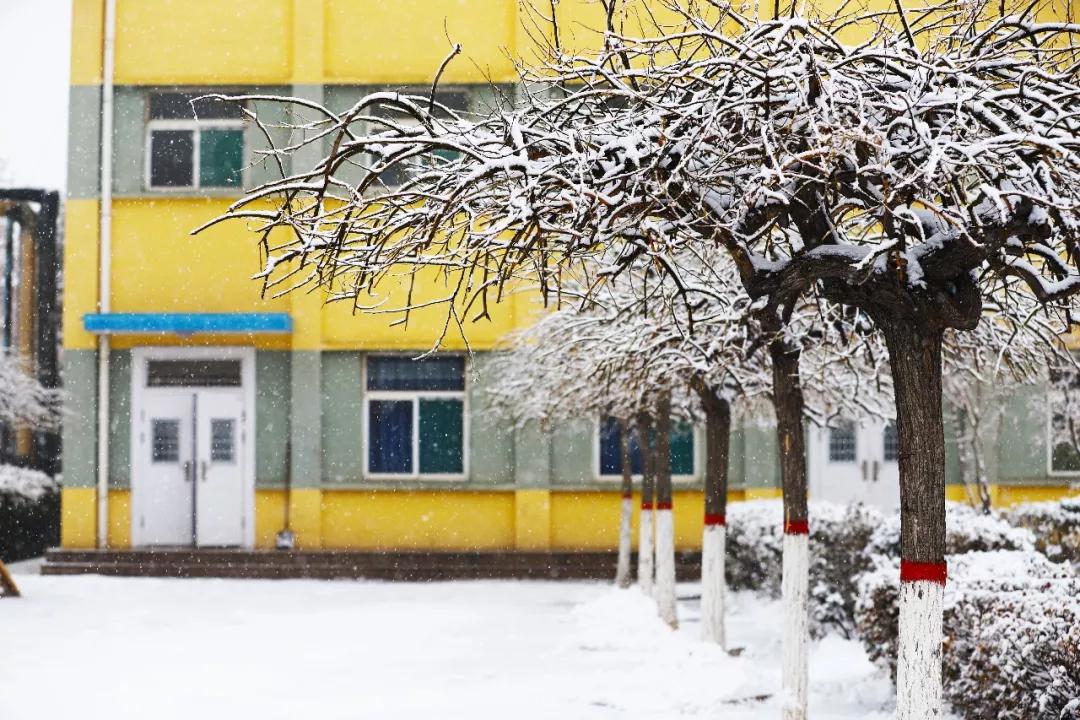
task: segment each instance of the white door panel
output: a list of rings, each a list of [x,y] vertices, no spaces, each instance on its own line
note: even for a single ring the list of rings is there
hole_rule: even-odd
[[[879,421],[859,423],[839,423],[833,428],[812,428],[810,432],[809,454],[810,492],[814,499],[843,503],[860,502],[893,512],[899,505],[899,488],[894,425]]]
[[[144,545],[191,545],[193,537],[192,505],[193,417],[193,397],[189,394],[157,393],[147,402],[140,425],[137,462],[134,470],[138,473],[139,517],[135,519],[139,524],[138,536]]]
[[[198,394],[196,431],[197,435],[197,453],[196,520],[198,544],[202,546],[237,546],[244,544],[245,516],[245,485],[244,481],[246,430],[244,426],[244,399],[240,392],[203,391]]]

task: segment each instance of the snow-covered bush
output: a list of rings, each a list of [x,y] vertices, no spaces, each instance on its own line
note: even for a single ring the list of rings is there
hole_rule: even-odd
[[[56,542],[59,523],[59,494],[57,482],[48,475],[34,470],[8,465],[0,465],[0,559],[11,561],[22,559],[40,554],[48,545]]]
[[[1080,583],[1068,565],[1052,563],[1036,551],[996,551],[949,556],[949,581],[945,596],[943,660],[946,698],[966,720],[1018,720],[1030,718],[1080,718],[1080,662]],[[856,614],[860,636],[871,659],[888,669],[895,679],[898,612],[898,561],[877,557],[877,569],[863,576]]]
[[[1035,545],[1035,538],[1031,532],[1023,528],[1015,527],[996,515],[985,515],[964,504],[946,503],[946,555],[956,555],[973,552],[1000,550],[1033,550]],[[900,558],[900,517],[895,515],[885,519],[872,535],[869,550],[870,554],[893,558]]]
[[[810,628],[813,635],[820,636],[828,629],[852,638],[855,631],[854,615],[858,577],[873,566],[867,548],[874,529],[882,523],[882,516],[876,511],[861,505],[843,506],[830,503],[811,503],[809,509],[810,521]],[[763,500],[734,503],[728,507],[727,518],[728,523],[726,572],[729,588],[763,591],[773,597],[780,597],[783,534],[781,501]]]
[[[1030,530],[1034,534],[1036,548],[1054,561],[1066,560],[1075,563],[1080,562],[1080,496],[1055,502],[1044,502],[1020,504],[1004,513],[1003,517],[1013,525]]]

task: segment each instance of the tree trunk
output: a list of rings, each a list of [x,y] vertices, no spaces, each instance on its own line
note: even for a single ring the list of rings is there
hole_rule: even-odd
[[[890,356],[898,420],[900,488],[901,494],[901,551],[898,667],[897,672],[897,720],[923,720],[942,717],[942,609],[946,570],[944,559],[945,543],[945,459],[941,375],[941,331],[918,327],[916,323],[895,323],[882,326]]]
[[[21,597],[20,592],[13,578],[9,573],[6,567],[0,559],[0,597]]]
[[[620,434],[620,457],[622,469],[622,483],[618,555],[616,575],[616,585],[621,588],[628,588],[631,583],[631,546],[632,532],[631,527],[633,494],[630,443],[630,426],[625,420],[619,420]]]
[[[779,338],[769,343],[772,364],[774,405],[776,412],[783,498],[784,526],[782,569],[782,600],[784,621],[782,670],[783,720],[804,720],[807,716],[808,654],[808,602],[809,568],[806,449],[803,423],[804,403],[799,374],[800,350]]]
[[[653,544],[654,530],[653,507],[655,488],[654,463],[651,447],[652,421],[648,414],[643,413],[638,415],[637,428],[642,465],[642,500],[639,531],[638,582],[643,592],[651,597],[654,587],[654,551]]]
[[[664,392],[658,401],[655,422],[654,456],[656,484],[656,596],[660,617],[672,628],[677,627],[675,552],[673,517],[672,479],[670,457],[671,406],[669,393]]]
[[[699,392],[706,418],[706,458],[704,528],[702,550],[702,583],[701,616],[703,640],[725,646],[725,601],[726,511],[731,421],[730,405],[727,400],[707,388],[701,388]]]

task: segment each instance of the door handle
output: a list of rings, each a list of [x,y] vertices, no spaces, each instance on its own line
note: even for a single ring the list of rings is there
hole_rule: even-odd
[[[183,474],[185,482],[191,482],[193,478],[192,471],[193,473],[193,463],[190,461],[185,461],[183,464]]]
[[[862,478],[865,483],[868,479],[868,464],[866,460],[861,461],[861,468]]]
[[[872,478],[875,483],[879,481],[880,462],[876,459],[873,463],[873,473]]]
[[[207,471],[208,463],[204,460],[200,462],[200,473],[201,481],[205,483],[207,478]]]

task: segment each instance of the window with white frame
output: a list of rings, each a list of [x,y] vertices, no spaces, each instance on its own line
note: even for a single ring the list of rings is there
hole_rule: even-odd
[[[465,358],[461,356],[435,356],[415,360],[406,356],[374,355],[366,358],[366,394],[367,474],[371,476],[402,477],[460,477],[465,474],[466,426]]]
[[[1056,473],[1080,474],[1080,394],[1080,373],[1071,370],[1053,370],[1050,374],[1050,380],[1048,394],[1050,471]]]
[[[468,111],[469,96],[465,91],[439,89],[434,96],[437,103],[458,112]],[[373,111],[373,115],[401,127],[419,127],[418,121],[411,115],[389,106],[377,106]],[[401,164],[396,164],[379,174],[382,183],[390,187],[397,187],[405,181],[408,170]],[[449,150],[440,150],[433,153],[444,160],[454,160],[460,153]],[[411,161],[419,171],[432,161],[431,157]],[[409,94],[426,95],[431,90],[418,88],[406,89],[401,92]],[[389,129],[378,121],[371,121],[371,131],[377,132]],[[386,150],[391,151],[401,146],[388,145]],[[441,114],[436,110],[437,117]]]
[[[600,419],[598,431],[598,456],[600,477],[620,477],[622,472],[621,442],[623,430],[616,419],[608,417]],[[695,435],[693,426],[682,423],[673,423],[669,437],[670,441],[669,455],[672,475],[676,477],[690,477],[695,475]],[[642,471],[642,458],[637,433],[632,431],[629,438],[631,466],[632,475],[640,475]]]
[[[244,156],[244,125],[241,107],[237,104],[206,98],[197,100],[198,94],[179,92],[150,93],[146,145],[146,184],[148,188],[172,190],[195,189],[238,189],[242,184]]]
[[[849,421],[841,421],[838,425],[829,429],[828,444],[828,450],[829,462],[836,463],[852,463],[856,462],[857,441],[856,436],[856,429],[854,423]]]

